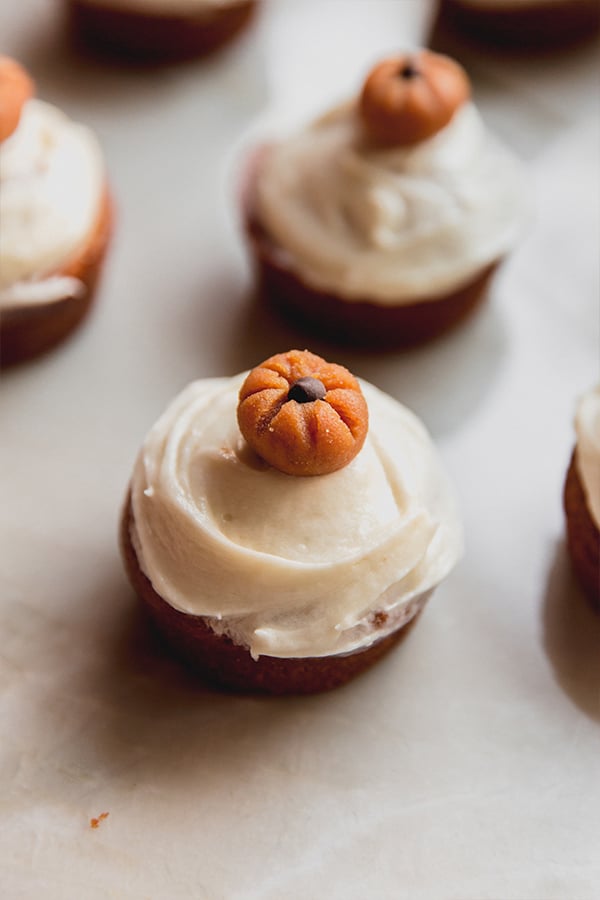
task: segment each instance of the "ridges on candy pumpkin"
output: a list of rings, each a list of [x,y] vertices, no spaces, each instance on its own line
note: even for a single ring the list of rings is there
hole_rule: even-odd
[[[268,358],[249,373],[240,390],[237,417],[241,433],[253,450],[269,464],[286,474],[298,476],[324,475],[342,468],[354,458],[363,446],[368,428],[368,408],[357,379],[343,366],[327,362],[309,351],[291,350]]]

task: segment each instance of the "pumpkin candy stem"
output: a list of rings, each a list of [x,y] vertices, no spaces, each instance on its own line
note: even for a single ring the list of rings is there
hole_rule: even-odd
[[[292,384],[288,393],[288,400],[295,400],[296,402],[303,403],[324,399],[326,392],[326,388],[320,380],[310,376],[306,376],[299,379]]]
[[[364,125],[371,139],[382,146],[402,146],[414,144],[431,137],[447,125],[457,111],[470,97],[470,85],[468,77],[460,65],[448,57],[425,50],[412,54],[407,54],[385,60],[377,65],[367,77],[360,97],[359,108]]]
[[[408,80],[415,78],[421,74],[418,69],[411,61],[407,61],[400,70],[399,74],[403,79]]]
[[[368,430],[368,409],[358,381],[344,366],[329,363],[308,351],[292,350],[267,359],[249,373],[240,390],[237,412],[238,423],[243,436],[254,451],[268,463],[285,474],[300,476],[324,475],[346,466],[362,448]]]

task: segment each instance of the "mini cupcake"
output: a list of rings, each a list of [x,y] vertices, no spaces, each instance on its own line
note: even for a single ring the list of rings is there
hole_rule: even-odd
[[[131,583],[175,653],[218,685],[234,690],[280,694],[319,692],[343,684],[376,661],[399,640],[440,581],[450,572],[461,553],[462,535],[453,494],[427,432],[416,417],[396,401],[366,382],[359,382],[347,370],[306,351],[293,350],[268,359],[248,374],[193,382],[170,405],[147,436],[136,463],[122,520],[122,550]]]
[[[563,497],[566,517],[567,541],[574,571],[582,587],[596,609],[600,612],[600,385],[584,394],[578,403],[575,422],[577,439],[566,478]]]
[[[39,354],[58,343],[80,323],[90,306],[111,229],[111,209],[102,154],[94,134],[87,128],[73,122],[54,106],[33,98],[33,84],[24,70],[12,60],[2,56],[0,60],[0,235],[0,362],[5,365],[21,361]]]
[[[255,155],[244,194],[246,228],[257,269],[261,294],[296,323],[341,342],[377,346],[410,344],[430,339],[454,325],[479,302],[495,267],[520,235],[523,221],[523,179],[520,165],[487,131],[470,97],[470,83],[463,69],[451,59],[423,50],[384,61],[370,73],[358,99],[334,109],[302,132]]]
[[[486,43],[516,49],[542,49],[562,45],[594,35],[600,24],[600,5],[597,0],[442,0],[440,19],[441,23]]]
[[[150,61],[174,61],[207,54],[223,46],[245,28],[255,11],[256,0],[68,0],[73,34],[94,49],[128,58]]]

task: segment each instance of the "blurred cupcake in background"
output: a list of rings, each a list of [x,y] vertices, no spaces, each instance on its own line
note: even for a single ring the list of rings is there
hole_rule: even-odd
[[[567,541],[574,572],[586,594],[596,609],[600,612],[600,385],[588,391],[578,400],[575,419],[576,443],[571,459],[565,483],[563,497],[566,519]]]
[[[52,347],[70,333],[81,321],[89,310],[110,234],[112,213],[102,152],[96,137],[90,129],[72,121],[59,109],[34,97],[34,84],[20,64],[7,57],[0,57],[0,360],[3,366],[28,359]]]
[[[441,0],[438,26],[446,27],[480,41],[501,47],[532,50],[564,45],[590,37],[597,33],[600,25],[600,3],[596,0]]]
[[[244,184],[244,211],[246,231],[257,270],[260,294],[290,319],[314,333],[344,343],[371,346],[403,346],[427,340],[455,325],[479,303],[498,264],[519,239],[526,216],[524,175],[519,161],[489,133],[472,101],[469,77],[456,61],[423,49],[384,60],[371,71],[358,96],[329,112],[298,133],[259,150],[250,161]]]
[[[225,45],[247,26],[253,15],[257,4],[256,0],[68,0],[72,31],[76,39],[88,47],[127,59],[147,61],[175,61],[208,54]]]

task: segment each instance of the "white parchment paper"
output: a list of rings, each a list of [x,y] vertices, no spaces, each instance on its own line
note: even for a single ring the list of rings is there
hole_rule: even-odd
[[[502,58],[457,48],[473,79],[475,97],[487,121],[525,158],[535,211],[530,233],[499,274],[487,305],[461,329],[428,347],[405,354],[373,355],[341,352],[311,340],[311,349],[333,357],[412,407],[427,422],[458,485],[466,524],[467,551],[463,562],[435,595],[417,627],[396,652],[357,682],[328,696],[268,701],[208,692],[165,656],[149,634],[124,576],[116,547],[119,510],[138,445],[168,400],[192,378],[233,373],[306,339],[254,309],[235,203],[236,170],[248,135],[273,105],[300,117],[355,89],[365,71],[384,51],[422,41],[430,8],[417,0],[271,0],[245,38],[213,60],[163,69],[118,67],[73,55],[66,44],[60,6],[47,0],[23,0],[0,8],[1,49],[22,59],[37,80],[39,94],[97,129],[105,150],[119,217],[95,312],[78,334],[51,355],[4,375],[0,387],[2,501],[0,513],[0,896],[8,898],[113,898],[267,900],[318,898],[406,898],[422,900],[593,900],[600,895],[600,621],[587,607],[568,571],[560,493],[573,442],[572,418],[576,396],[598,379],[598,269],[599,223],[597,45],[535,58]],[[90,819],[109,813],[94,829]]]

